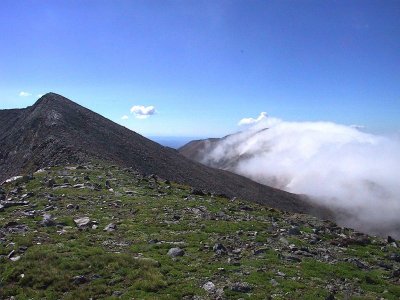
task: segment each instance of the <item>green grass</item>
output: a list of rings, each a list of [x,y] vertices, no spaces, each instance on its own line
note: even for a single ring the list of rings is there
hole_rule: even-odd
[[[375,299],[384,295],[385,299],[400,299],[400,289],[395,280],[390,278],[391,271],[376,267],[366,270],[360,269],[344,258],[356,258],[372,266],[381,261],[391,264],[380,244],[363,246],[351,246],[343,250],[334,249],[335,261],[330,263],[311,258],[302,258],[302,262],[291,262],[284,259],[290,252],[279,240],[281,235],[271,231],[273,218],[280,228],[289,228],[293,215],[270,209],[254,204],[207,196],[190,196],[191,200],[184,200],[190,193],[190,187],[173,183],[168,185],[161,181],[156,184],[147,179],[139,179],[130,174],[115,167],[103,165],[89,170],[66,170],[62,167],[53,168],[35,176],[34,180],[22,185],[25,191],[32,191],[35,195],[29,200],[33,207],[12,207],[0,213],[0,227],[13,220],[30,227],[26,234],[6,234],[0,245],[0,285],[2,298],[14,296],[18,299],[180,299],[186,296],[199,296],[205,299],[212,298],[202,288],[203,283],[212,280],[228,299],[265,299],[270,296],[274,299],[325,299],[330,293],[325,287],[330,284],[337,286],[344,282],[363,293],[353,293],[349,299]],[[55,190],[45,186],[46,178],[55,178],[58,183],[62,182],[61,172],[66,172],[78,182],[85,182],[84,176],[89,175],[91,182],[103,186],[108,178],[116,191],[66,188]],[[285,236],[289,243],[310,248],[329,247],[334,234],[322,234],[323,239],[317,246],[310,245],[305,237],[312,232],[313,224],[318,221],[310,216],[296,216],[303,234],[299,236]],[[48,211],[56,220],[59,226],[43,227],[41,223],[43,211],[34,218],[28,218],[21,213],[26,210],[40,210],[52,204],[55,209]],[[98,224],[98,229],[77,230],[73,218],[87,216]],[[242,248],[240,254],[217,256],[211,248],[219,241],[230,249]],[[234,292],[230,288],[232,282],[248,282],[253,287],[249,293]],[[167,256],[168,249],[177,246],[185,250],[185,255],[176,259]],[[27,247],[26,253],[18,253],[20,260],[13,262],[6,257],[11,250],[19,251],[20,247]],[[196,217],[189,209],[204,206],[209,214],[204,217]],[[104,232],[103,227],[112,222],[118,224],[115,232]],[[75,284],[73,278],[80,275],[85,276],[87,283]],[[336,299],[348,299],[345,291],[338,290]],[[222,211],[228,219],[206,217],[221,213]],[[5,186],[5,190],[10,190],[20,183],[16,182]],[[69,203],[80,206],[78,210],[66,208]],[[253,250],[267,248],[264,253],[254,255]],[[244,204],[253,209],[244,211],[239,208]],[[58,199],[50,202],[47,198],[50,194]],[[133,195],[126,195],[125,190],[135,191]],[[278,282],[277,287],[271,284],[272,278]],[[174,219],[175,214],[181,216],[179,220]],[[148,243],[157,239],[160,243]],[[389,247],[390,252],[399,251]],[[286,276],[277,275],[282,271]],[[157,187],[150,189],[149,184]]]

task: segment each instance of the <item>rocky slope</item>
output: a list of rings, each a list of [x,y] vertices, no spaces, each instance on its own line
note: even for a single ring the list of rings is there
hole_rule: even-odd
[[[332,218],[331,214],[326,210],[309,203],[306,198],[262,185],[241,176],[228,172],[207,167],[183,157],[176,151],[153,142],[126,128],[115,123],[55,93],[48,93],[41,98],[32,106],[25,109],[15,110],[0,110],[0,126],[2,130],[0,134],[0,182],[12,176],[31,172],[43,167],[71,163],[80,163],[96,159],[109,162],[127,167],[132,167],[144,174],[157,174],[163,178],[189,185],[198,189],[226,195],[231,198],[238,197],[289,211],[308,213],[327,218]]]
[[[186,186],[163,180],[157,176],[143,176],[132,169],[94,163],[89,165],[47,168],[36,173],[31,177],[23,177],[0,186],[0,299],[204,299],[400,299],[400,254],[398,241],[370,236],[306,215],[284,212],[256,204],[203,194]]]
[[[248,153],[240,154],[234,156],[230,155],[225,157],[223,156],[216,159],[209,155],[212,153],[225,142],[229,142],[229,147],[233,149],[237,148],[240,144],[240,140],[236,141],[235,137],[243,133],[242,132],[238,132],[233,134],[225,136],[221,138],[211,138],[199,140],[193,140],[179,148],[178,152],[187,158],[211,167],[229,171],[234,172],[237,168],[240,162],[247,159],[251,157]],[[246,134],[248,139],[255,137],[259,134],[269,129],[265,128],[260,130],[249,133]]]

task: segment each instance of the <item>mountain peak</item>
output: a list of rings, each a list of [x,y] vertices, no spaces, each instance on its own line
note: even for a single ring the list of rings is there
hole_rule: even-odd
[[[77,104],[63,96],[53,92],[49,92],[45,94],[37,100],[33,107],[36,107],[40,105],[44,105],[55,104],[59,105],[68,104]]]
[[[47,93],[38,100],[33,106],[19,111],[15,116],[8,113],[0,114],[0,125],[8,129],[0,133],[0,182],[10,177],[33,171],[48,166],[74,164],[95,161],[104,161],[125,167],[130,167],[143,174],[155,174],[164,179],[188,185],[200,190],[217,194],[224,194],[230,198],[236,197],[266,204],[273,207],[296,212],[309,213],[330,218],[330,212],[326,210],[317,208],[302,197],[259,184],[241,176],[228,172],[207,167],[187,159],[176,151],[162,146],[126,128],[115,123],[92,111],[56,93]]]

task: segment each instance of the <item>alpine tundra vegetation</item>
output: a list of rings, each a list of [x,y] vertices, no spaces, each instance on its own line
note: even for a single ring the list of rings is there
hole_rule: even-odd
[[[98,161],[82,165],[55,166],[42,169],[29,176],[16,177],[3,183],[0,190],[0,266],[2,299],[9,299],[190,299],[398,299],[400,295],[400,251],[396,240],[366,235],[308,215],[286,212],[234,198],[221,197],[166,180],[154,175],[143,175],[131,168],[123,168]]]

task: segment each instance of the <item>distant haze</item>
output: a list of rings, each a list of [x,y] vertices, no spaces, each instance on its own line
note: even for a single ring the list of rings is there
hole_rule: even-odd
[[[176,149],[184,145],[190,141],[195,140],[201,138],[195,137],[184,137],[164,136],[149,136],[148,138],[164,146],[165,146]]]
[[[292,192],[309,195],[316,201],[348,216],[339,220],[341,223],[371,232],[398,235],[399,230],[400,200],[400,141],[398,137],[388,137],[364,133],[356,126],[348,126],[327,122],[288,122],[266,116],[247,122],[248,126],[244,131],[227,137],[203,152],[203,163],[213,166],[218,166],[248,177],[256,181]]]

